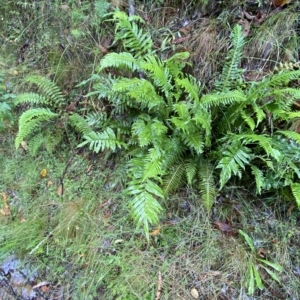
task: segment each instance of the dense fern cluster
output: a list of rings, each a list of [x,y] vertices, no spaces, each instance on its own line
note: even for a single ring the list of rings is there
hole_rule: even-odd
[[[168,58],[163,58],[153,50],[153,40],[137,26],[144,23],[142,19],[136,16],[128,17],[124,12],[114,12],[112,20],[116,23],[116,40],[122,42],[124,52],[107,54],[102,59],[96,74],[82,84],[92,81],[94,89],[88,96],[97,97],[100,103],[107,103],[102,110],[89,114],[85,119],[76,113],[68,117],[68,121],[76,131],[81,133],[83,140],[78,147],[87,145],[95,152],[106,150],[117,152],[124,157],[127,171],[127,193],[130,197],[131,214],[137,225],[143,225],[148,237],[149,224],[157,223],[162,209],[162,200],[185,184],[197,188],[202,202],[209,212],[218,192],[233,179],[251,179],[256,185],[256,193],[274,189],[289,189],[300,205],[300,185],[296,182],[300,175],[298,153],[300,138],[298,133],[288,130],[289,124],[300,117],[300,113],[293,111],[293,104],[300,96],[300,91],[288,83],[300,78],[300,71],[282,71],[264,78],[261,82],[244,82],[242,75],[243,71],[239,66],[245,42],[240,25],[235,26],[232,35],[232,46],[220,77],[216,82],[214,91],[209,94],[203,94],[201,84],[192,76],[184,73],[184,68],[188,63],[189,53],[183,51]],[[20,130],[16,140],[16,147],[26,137],[34,132],[35,126],[49,118],[56,118],[58,113],[42,108],[33,108],[20,117]],[[19,102],[27,102],[55,107],[64,100],[54,85],[46,84],[41,80],[39,87],[43,88],[43,95],[31,94],[24,94]],[[114,68],[114,75],[106,75]]]
[[[123,148],[130,158],[128,165],[128,192],[132,198],[130,202],[132,214],[138,225],[143,224],[147,233],[149,224],[158,221],[158,213],[163,209],[159,201],[184,184],[198,186],[202,202],[209,211],[214,202],[218,189],[222,189],[232,178],[247,179],[252,176],[256,184],[257,193],[280,187],[290,187],[298,202],[299,186],[294,181],[300,176],[295,152],[291,151],[291,141],[284,144],[277,142],[286,138],[291,139],[297,149],[300,135],[287,129],[274,131],[283,120],[286,125],[299,117],[299,113],[292,111],[294,101],[299,98],[299,90],[288,86],[290,82],[300,77],[300,71],[285,71],[265,77],[261,82],[244,82],[242,75],[243,70],[239,68],[245,42],[240,26],[235,26],[232,33],[232,46],[221,75],[215,85],[215,91],[209,94],[202,94],[201,85],[192,76],[184,74],[183,70],[189,56],[187,52],[178,53],[167,59],[163,59],[151,49],[152,43],[137,26],[136,21],[143,22],[137,17],[129,19],[123,12],[117,12],[113,19],[116,23],[117,39],[124,35],[124,48],[129,52],[111,53],[103,58],[99,67],[99,72],[110,67],[119,70],[121,75],[107,78],[100,76],[95,80],[94,87],[99,99],[107,99],[112,107],[109,125],[116,133],[119,129],[120,141],[127,144]],[[126,125],[121,129],[116,126],[115,119],[126,120]],[[93,142],[86,137],[86,143]],[[95,151],[100,147],[94,146]]]

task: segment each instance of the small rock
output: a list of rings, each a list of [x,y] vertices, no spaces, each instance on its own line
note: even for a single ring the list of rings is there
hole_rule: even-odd
[[[199,298],[199,294],[197,290],[194,288],[192,288],[190,292],[192,296],[194,299],[198,299]]]

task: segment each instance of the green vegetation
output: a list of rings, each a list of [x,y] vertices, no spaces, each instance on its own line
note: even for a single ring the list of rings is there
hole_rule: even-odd
[[[3,5],[0,12],[7,19],[1,24],[3,45],[0,49],[4,61],[0,65],[0,167],[3,172],[0,181],[0,224],[3,229],[0,234],[0,259],[13,254],[37,269],[39,282],[48,282],[46,292],[53,296],[55,288],[64,290],[65,296],[74,299],[243,299],[250,296],[254,299],[298,299],[300,257],[298,252],[300,191],[299,67],[297,63],[299,47],[298,4],[290,4],[281,11],[269,12],[261,0],[249,14],[246,2],[243,17],[236,13],[240,7],[235,2],[224,4],[204,1],[153,3],[110,1],[70,1],[63,3],[57,0],[48,5],[33,1]],[[285,16],[289,10],[291,14],[288,24],[279,27],[279,16]],[[19,18],[21,10],[25,13],[17,25],[8,22]],[[282,32],[289,33],[290,38],[282,39]],[[181,21],[179,25],[172,18],[177,16]]]

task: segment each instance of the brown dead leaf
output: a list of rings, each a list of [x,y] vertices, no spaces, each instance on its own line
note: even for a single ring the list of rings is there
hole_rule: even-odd
[[[270,251],[264,248],[259,248],[257,251],[258,256],[259,256],[264,259],[265,259],[267,255],[269,252]]]
[[[237,231],[230,226],[229,224],[219,221],[214,221],[213,224],[216,229],[220,230],[223,234],[228,235],[237,235]]]
[[[256,18],[256,16],[251,15],[245,11],[243,12],[245,17],[249,20],[252,20]]]
[[[106,49],[108,48],[106,48],[100,44],[98,44],[98,47],[103,54],[105,55],[106,54],[110,52]]]
[[[64,186],[60,185],[57,190],[57,194],[58,196],[62,196],[64,192],[63,187]]]
[[[177,44],[185,42],[187,42],[192,36],[190,33],[189,35],[173,39],[172,42],[172,44]]]
[[[294,205],[290,206],[290,207],[287,212],[287,215],[288,217],[292,215],[291,214],[292,211],[295,207],[295,205]]]
[[[70,103],[66,108],[66,112],[72,112],[76,110],[77,103],[74,101]]]
[[[53,185],[53,183],[50,179],[47,183],[47,188],[48,188]]]
[[[90,172],[92,168],[93,165],[91,163],[91,166],[90,164],[85,172],[86,174]]]
[[[239,24],[242,26],[243,30],[243,36],[246,37],[250,34],[250,25],[249,21],[245,19],[242,19],[238,21],[238,25]]]
[[[41,282],[32,287],[33,290],[41,287],[48,286],[50,285],[50,283],[46,281],[42,281],[44,282]]]
[[[160,230],[161,228],[159,224],[158,228],[149,233],[150,236],[156,236],[160,234]]]
[[[8,202],[7,201],[7,195],[4,191],[2,194],[3,199],[4,207],[3,209],[0,209],[0,214],[5,215],[3,216],[7,216],[11,215],[11,213]]]

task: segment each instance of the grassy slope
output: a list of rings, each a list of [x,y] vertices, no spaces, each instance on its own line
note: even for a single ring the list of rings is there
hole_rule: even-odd
[[[0,259],[13,252],[38,267],[41,281],[47,280],[54,285],[64,285],[66,293],[71,294],[73,299],[154,299],[162,283],[160,299],[192,299],[191,293],[197,291],[200,299],[299,299],[299,270],[300,266],[299,245],[299,218],[296,209],[291,210],[292,205],[273,195],[272,198],[257,199],[242,187],[233,187],[220,197],[214,207],[212,216],[208,216],[199,202],[199,197],[191,190],[183,191],[173,197],[166,207],[166,215],[162,216],[159,234],[151,236],[150,244],[146,243],[142,231],[136,230],[127,216],[126,198],[123,193],[118,170],[114,170],[109,162],[103,161],[101,155],[95,158],[90,172],[85,173],[92,161],[88,154],[77,155],[72,161],[67,171],[64,182],[65,190],[63,196],[58,196],[59,179],[71,155],[68,150],[62,150],[59,154],[51,155],[42,152],[34,159],[21,150],[15,151],[13,147],[13,134],[5,134],[0,139],[0,191],[7,195],[11,216],[0,215]],[[193,37],[184,44],[172,45],[167,49],[171,52],[186,48],[191,52],[194,64],[193,72],[209,87],[213,78],[222,65],[222,59],[229,40],[223,27],[226,22],[235,22],[237,17],[234,5],[222,8],[224,13],[211,9],[208,3],[194,9],[181,5],[180,13],[186,9],[213,16],[196,21]],[[248,40],[245,63],[251,76],[260,76],[281,60],[292,60],[297,49],[298,38],[288,33],[298,15],[291,9],[272,16],[263,24],[254,28]],[[282,284],[278,284],[260,268],[265,290],[256,289],[254,296],[247,296],[249,280],[248,268],[251,262],[257,263],[256,256],[252,253],[242,237],[225,233],[219,230],[223,223],[228,223],[234,231],[241,229],[252,237],[257,250],[262,249],[259,253],[265,253],[269,261],[278,263],[285,269],[279,276]],[[77,39],[80,51],[73,49],[71,61],[61,62],[59,49],[53,49],[49,73],[59,75],[60,69],[67,71],[60,77],[66,87],[86,78],[77,78],[82,72],[82,45],[88,44]],[[168,5],[154,10],[149,9],[150,26],[155,29],[167,28],[177,17],[184,21],[184,14],[178,15],[175,1],[168,1]],[[28,56],[29,64],[25,62],[18,68],[28,73],[35,58]],[[167,30],[158,34],[157,44],[170,34]],[[95,45],[91,38],[85,51],[90,53]],[[41,179],[40,172],[47,169],[47,176]],[[36,56],[42,66],[43,54]],[[40,42],[47,44],[46,36]],[[215,8],[217,4],[212,1],[211,7]],[[216,13],[221,16],[218,23]],[[173,32],[181,28],[179,24]],[[68,74],[75,74],[76,79]],[[181,32],[184,36],[190,33]],[[282,23],[282,19],[290,21]]]
[[[257,249],[263,248],[269,261],[281,264],[285,271],[278,275],[283,284],[279,285],[260,269],[266,288],[262,291],[256,290],[254,299],[298,299],[299,283],[294,272],[300,262],[299,254],[297,250],[300,233],[297,227],[296,212],[286,217],[286,211],[289,205],[268,206],[239,188],[234,189],[214,206],[213,218],[209,218],[199,202],[199,198],[191,191],[185,191],[175,196],[166,209],[166,216],[162,216],[160,234],[151,236],[150,244],[147,244],[142,233],[134,229],[127,215],[124,196],[120,184],[111,191],[108,186],[115,185],[113,171],[98,157],[87,176],[86,171],[91,162],[84,154],[77,155],[71,163],[64,180],[65,191],[62,197],[58,195],[59,177],[64,169],[69,156],[62,152],[58,156],[42,153],[37,157],[31,158],[22,150],[14,151],[11,139],[7,140],[2,150],[0,166],[3,171],[0,182],[0,189],[7,194],[11,216],[1,216],[0,246],[2,259],[12,251],[30,261],[39,269],[41,281],[49,281],[53,284],[63,284],[73,299],[154,299],[157,291],[160,273],[163,290],[160,299],[192,299],[191,292],[195,288],[204,299],[246,299],[248,277],[247,268],[251,261],[258,262],[242,238],[235,234],[235,230],[242,229],[252,237]],[[227,234],[221,231],[219,221],[229,221],[234,232]],[[40,173],[43,168],[47,169],[47,177],[41,178]]]

